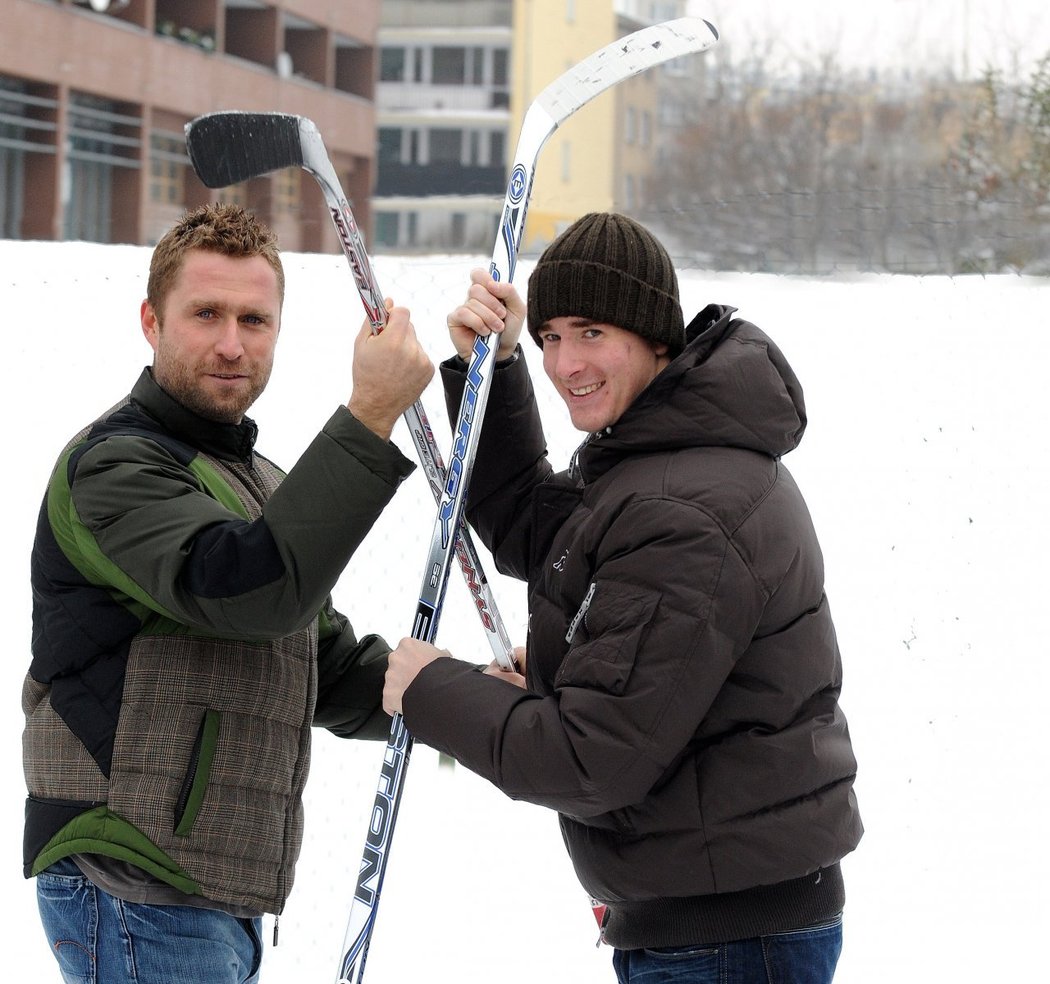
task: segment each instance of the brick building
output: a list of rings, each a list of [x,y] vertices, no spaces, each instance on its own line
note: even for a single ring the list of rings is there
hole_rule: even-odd
[[[243,202],[278,231],[284,250],[337,251],[339,246],[313,179],[300,169],[290,169],[214,193],[203,187],[192,172],[185,150],[182,127],[195,116],[217,110],[277,111],[307,116],[318,125],[361,229],[371,230],[369,198],[374,178],[376,45],[380,0],[86,0],[4,0],[4,21],[0,31],[0,238],[152,244],[184,208],[218,197]]]

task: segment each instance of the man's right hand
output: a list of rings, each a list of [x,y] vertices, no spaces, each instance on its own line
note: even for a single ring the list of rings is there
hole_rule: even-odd
[[[500,334],[496,356],[497,360],[508,358],[515,350],[527,312],[525,304],[512,283],[495,280],[488,271],[478,268],[471,271],[471,282],[466,301],[447,316],[447,326],[458,355],[466,361],[470,360],[476,335]]]
[[[419,397],[434,375],[434,365],[419,343],[407,308],[396,306],[387,298],[388,320],[382,331],[375,335],[369,320],[365,320],[355,342],[352,371],[353,391],[347,406],[355,417],[384,440],[389,440],[396,421]]]

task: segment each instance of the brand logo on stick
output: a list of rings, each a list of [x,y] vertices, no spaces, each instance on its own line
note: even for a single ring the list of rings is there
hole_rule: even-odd
[[[452,540],[455,530],[457,495],[465,475],[468,444],[475,421],[475,414],[482,380],[478,368],[486,352],[484,340],[480,336],[475,342],[472,361],[467,376],[467,384],[461,409],[458,430],[453,446],[452,457],[448,470],[442,503],[440,509],[442,547],[447,549]]]

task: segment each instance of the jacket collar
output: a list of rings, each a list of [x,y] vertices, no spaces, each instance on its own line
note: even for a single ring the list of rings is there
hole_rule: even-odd
[[[779,348],[755,325],[733,317],[736,308],[714,304],[706,306],[687,327],[687,344],[683,352],[658,374],[612,426],[587,438],[578,450],[571,474],[591,483],[627,455],[704,447],[733,447],[779,457],[797,446],[805,429],[806,415],[802,388]]]
[[[132,389],[131,399],[175,436],[201,451],[224,460],[250,461],[258,431],[254,421],[245,416],[239,424],[221,423],[202,417],[184,406],[167,393],[155,380],[150,368],[146,366]]]

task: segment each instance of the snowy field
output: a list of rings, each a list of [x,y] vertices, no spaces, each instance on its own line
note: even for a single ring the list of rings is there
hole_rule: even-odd
[[[883,277],[815,280],[686,272],[682,284],[687,319],[708,300],[732,304],[780,343],[805,387],[811,425],[800,449],[786,459],[808,499],[822,540],[845,668],[844,702],[860,764],[857,790],[867,833],[858,851],[844,862],[848,899],[839,984],[1032,980],[1042,965],[1050,806],[1044,720],[1050,692],[1050,646],[1042,629],[1050,540],[1045,497],[1050,447],[1045,377],[1050,360],[1050,283],[1011,276],[967,279]],[[149,250],[137,247],[0,242],[0,306],[10,341],[0,388],[7,438],[6,543],[1,612],[11,651],[2,666],[5,708],[0,715],[7,862],[3,867],[7,980],[59,981],[36,916],[33,885],[21,878],[20,688],[30,655],[28,560],[40,496],[54,457],[70,434],[125,393],[151,354],[137,327]],[[365,977],[376,984],[413,981],[613,983],[609,950],[599,948],[586,897],[571,873],[552,813],[511,801],[461,768],[442,769],[430,748],[416,746]],[[307,798],[307,834],[295,889],[280,923],[280,944],[265,955],[263,982],[333,981],[382,752],[381,745],[343,742],[319,733]],[[284,327],[271,386],[253,412],[261,427],[260,450],[288,467],[350,389],[351,342],[363,314],[343,257],[289,255]],[[392,642],[409,632],[433,515],[431,496],[418,472],[403,488],[336,590],[336,601],[360,630],[379,631]],[[443,316],[463,292],[471,257],[379,258],[376,272],[385,291],[413,309],[415,323],[436,361],[448,355]],[[458,655],[487,660],[487,648],[455,572],[437,641]],[[524,638],[523,590],[488,564],[501,610],[516,642]],[[577,440],[558,403],[545,405],[554,462],[563,465]],[[437,386],[423,397],[443,450],[451,443]],[[517,279],[523,285],[532,264],[522,261]],[[402,424],[394,439],[409,447]]]

